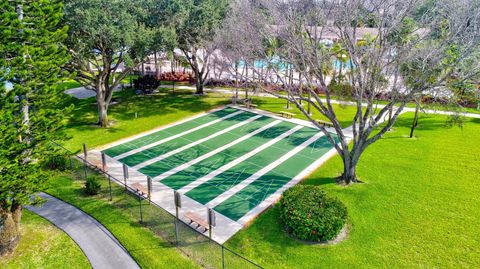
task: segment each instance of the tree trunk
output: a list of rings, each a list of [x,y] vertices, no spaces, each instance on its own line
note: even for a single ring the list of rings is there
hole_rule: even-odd
[[[12,252],[17,246],[20,239],[20,232],[19,230],[22,211],[22,207],[17,207],[13,212],[8,210],[0,210],[0,257],[4,255]]]
[[[160,80],[160,73],[158,62],[157,52],[155,49],[154,54],[155,70],[155,78],[158,80]]]
[[[108,106],[104,100],[100,100],[96,103],[98,103],[98,125],[101,127],[108,127],[108,122],[109,124],[108,117]]]
[[[412,125],[410,134],[410,138],[413,138],[415,129],[418,125],[418,117],[420,106],[419,108],[419,103],[417,102],[415,113],[414,119]]]
[[[349,185],[358,182],[358,180],[356,176],[356,167],[358,162],[358,158],[354,157],[352,158],[343,158],[344,168],[344,170],[341,176],[338,181],[339,184]],[[350,156],[350,153],[346,153],[349,154]]]
[[[239,85],[238,80],[238,64],[236,61],[235,66],[235,95],[234,102],[235,106],[237,104],[238,96],[238,92],[239,88],[238,90]]]
[[[109,105],[106,100],[109,100],[106,98],[107,90],[105,84],[102,80],[98,80],[100,81],[97,81],[97,85],[96,89],[97,93],[96,97],[98,113],[98,123],[97,121],[98,126],[103,127],[108,127],[108,105]]]
[[[302,100],[301,98],[303,97],[302,94],[303,96],[302,77],[301,72],[299,72],[299,93],[300,99],[299,101],[300,105],[302,105]]]
[[[310,104],[311,98],[311,89],[309,89],[308,92],[308,99],[309,101],[307,103],[307,107],[308,105],[307,109],[308,115],[312,115],[311,110],[311,102]]]
[[[192,66],[193,71],[194,71],[196,82],[196,95],[203,95],[204,93],[204,80],[203,75],[200,71],[198,66]],[[195,61],[195,58],[194,59]]]
[[[195,69],[196,83],[196,95],[203,95],[204,93],[204,82],[202,76],[198,70],[199,69]]]

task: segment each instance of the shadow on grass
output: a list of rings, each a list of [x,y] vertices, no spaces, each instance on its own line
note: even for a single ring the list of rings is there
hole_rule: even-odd
[[[288,110],[289,111],[296,114],[296,118],[308,121],[308,119],[294,104],[290,103],[287,109],[287,101],[282,99],[273,98],[265,97],[254,97],[254,103],[258,105],[260,109],[266,110],[275,113]],[[337,118],[341,126],[345,128],[351,125],[353,120],[354,113],[349,111],[349,106],[339,106],[334,108],[337,113]],[[312,106],[311,110],[313,114],[313,119],[327,120],[327,118],[322,115]],[[306,104],[304,104],[304,108],[307,110]]]
[[[337,184],[337,178],[335,177],[318,177],[316,178],[310,178],[301,183],[305,185],[310,185],[317,186]]]
[[[109,113],[110,118],[114,121],[124,121],[133,120],[137,114],[140,117],[147,118],[153,116],[170,114],[179,111],[186,111],[194,113],[204,111],[216,106],[224,105],[228,103],[225,97],[217,96],[196,96],[188,92],[178,92],[174,94],[163,92],[151,95],[135,95],[132,90],[128,90],[121,92],[116,92],[114,96],[114,103],[110,106]],[[94,98],[80,100],[72,97],[66,97],[64,101],[61,105],[66,106],[73,104],[75,107],[69,118],[68,124],[69,128],[80,131],[98,128],[95,124],[97,120],[97,107]],[[107,129],[108,133],[113,133],[119,130],[113,126]]]

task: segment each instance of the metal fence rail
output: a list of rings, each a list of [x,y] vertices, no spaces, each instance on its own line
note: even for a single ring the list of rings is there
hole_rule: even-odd
[[[140,223],[171,244],[205,268],[238,268],[242,269],[255,268],[263,268],[263,267],[223,245],[218,243],[189,225],[181,219],[172,214],[154,202],[150,200],[147,194],[139,193],[138,190],[127,185],[123,179],[118,179],[86,159],[85,156],[77,155],[57,143],[53,144],[64,150],[69,156],[71,169],[78,172],[86,179],[89,173],[103,176],[104,180],[98,198],[107,200],[114,205],[127,213],[132,217],[138,219]],[[138,200],[138,206],[132,206],[132,199]]]

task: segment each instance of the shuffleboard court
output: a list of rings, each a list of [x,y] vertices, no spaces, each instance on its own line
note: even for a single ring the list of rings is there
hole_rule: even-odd
[[[155,160],[159,161],[156,158],[168,152],[171,152],[185,146],[218,133],[230,127],[232,131],[240,124],[242,124],[249,119],[253,118],[256,114],[245,112],[247,113],[242,113],[221,121],[213,125],[205,127],[193,132],[162,144],[153,147],[125,157],[119,161],[130,166],[137,166],[138,170],[140,164],[143,167],[147,166],[147,161],[151,162]]]
[[[106,154],[112,157],[115,157],[122,154],[137,148],[148,145],[156,141],[171,137],[172,135],[181,133],[211,122],[239,111],[231,108],[227,108],[204,115],[202,117],[182,123],[154,133],[145,136],[123,144],[105,150]]]
[[[290,181],[294,177],[307,167],[309,163],[305,161],[305,157],[316,158],[320,158],[330,150],[331,150],[331,145],[326,138],[322,138],[317,142],[306,148],[298,154],[293,156],[284,163],[252,182],[243,189],[226,200],[226,201],[213,208],[217,211],[232,219],[237,221],[251,210],[257,206],[270,195],[275,192]]]
[[[173,192],[177,191],[185,201],[180,211],[181,215],[193,212],[206,219],[207,209],[213,209],[217,217],[217,225],[213,233],[213,239],[220,243],[224,242],[250,221],[276,201],[285,190],[295,185],[335,153],[333,146],[322,132],[305,121],[284,119],[270,113],[257,110],[248,110],[235,107],[226,107],[178,123],[141,136],[119,142],[101,151],[94,151],[98,156],[103,152],[107,157],[109,171],[119,178],[123,178],[122,164],[128,167],[130,176],[126,178],[127,184],[140,183],[146,187],[146,176],[152,178],[152,201],[169,211],[174,212]]]
[[[253,156],[245,161],[240,163],[228,170],[186,193],[186,195],[204,204],[206,204],[220,195],[227,192],[229,190],[250,177],[266,166],[274,162],[287,153],[303,143],[316,134],[317,132],[309,128],[304,128],[281,140],[271,147]],[[306,156],[307,160],[311,156]]]

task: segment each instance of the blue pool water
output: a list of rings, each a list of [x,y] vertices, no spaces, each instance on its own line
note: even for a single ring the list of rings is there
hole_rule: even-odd
[[[254,67],[257,69],[264,69],[268,67],[269,66],[276,65],[277,68],[281,71],[283,71],[292,66],[286,63],[279,60],[279,58],[273,58],[273,59],[269,61],[261,60],[256,60],[254,63]],[[354,64],[350,60],[345,63],[343,63],[343,68],[341,69],[346,70],[354,68]],[[332,63],[336,69],[339,70],[342,63],[338,60],[336,60]],[[238,68],[244,68],[245,64],[245,62],[240,60]]]

